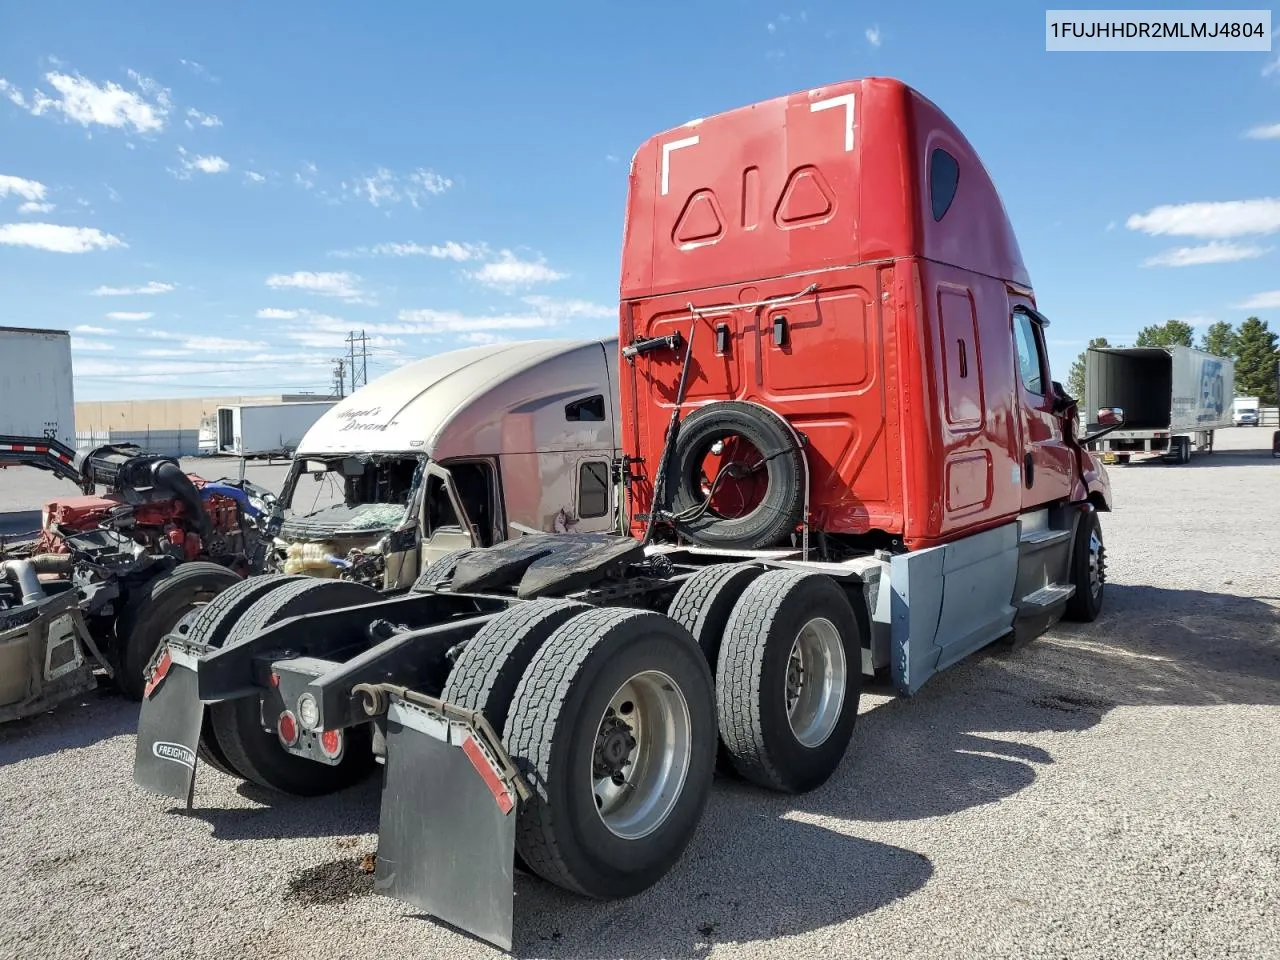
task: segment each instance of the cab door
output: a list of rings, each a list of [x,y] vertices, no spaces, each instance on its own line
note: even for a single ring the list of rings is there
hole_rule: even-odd
[[[1049,322],[1026,301],[1014,303],[1011,317],[1017,372],[1019,407],[1018,413],[1021,450],[1022,510],[1027,511],[1056,501],[1069,499],[1072,485],[1073,455],[1064,438],[1063,424],[1056,407],[1056,396],[1050,376],[1044,330]]]

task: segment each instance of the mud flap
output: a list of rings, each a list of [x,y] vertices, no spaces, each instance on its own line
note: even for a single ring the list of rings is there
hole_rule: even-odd
[[[443,712],[392,695],[386,711],[386,768],[382,798],[374,890],[379,893],[410,903],[428,914],[505,950],[512,949],[514,843],[518,795],[509,758],[497,759],[502,749],[468,721],[449,718]]]
[[[195,659],[190,654],[170,647],[160,655],[144,693],[137,731],[133,780],[136,784],[151,792],[184,802],[189,809],[192,804],[197,748],[206,707],[198,695]]]

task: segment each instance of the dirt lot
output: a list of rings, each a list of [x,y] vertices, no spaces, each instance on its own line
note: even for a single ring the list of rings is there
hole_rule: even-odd
[[[1280,461],[1246,449],[1269,441],[1270,431],[1225,430],[1217,452],[1182,468],[1153,464],[1111,469],[1117,509],[1103,520],[1110,559],[1106,614],[1092,627],[1060,626],[1017,653],[985,653],[941,675],[911,700],[866,694],[852,749],[832,782],[808,796],[789,798],[718,782],[706,819],[687,857],[655,888],[629,902],[592,904],[519,876],[514,953],[531,957],[708,957],[882,956],[936,958],[1276,957],[1280,951],[1280,561]],[[467,958],[499,954],[386,899],[369,895],[367,878],[352,865],[376,845],[377,791],[373,784],[315,801],[279,801],[202,768],[190,814],[139,791],[130,782],[136,708],[101,692],[45,716],[0,729],[0,817],[8,882],[0,893],[0,955],[20,957],[348,958],[372,949],[406,957]],[[16,503],[8,475],[0,475],[0,508],[38,508],[41,493]]]

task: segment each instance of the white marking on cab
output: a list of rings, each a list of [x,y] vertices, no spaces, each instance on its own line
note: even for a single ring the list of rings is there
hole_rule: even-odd
[[[670,156],[673,151],[699,144],[699,136],[695,136],[669,142],[662,146],[661,195],[666,196],[669,190]]]
[[[855,112],[855,94],[847,94],[811,103],[810,110],[814,113],[840,106],[845,106],[845,152],[852,151],[854,146]]]

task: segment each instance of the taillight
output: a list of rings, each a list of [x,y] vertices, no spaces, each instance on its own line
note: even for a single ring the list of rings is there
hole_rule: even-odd
[[[337,730],[327,730],[322,733],[319,739],[321,752],[329,759],[335,759],[341,754],[343,746],[343,740],[341,731]]]
[[[293,747],[299,740],[299,731],[297,721],[291,711],[285,711],[280,714],[277,723],[277,736],[286,747]]]

